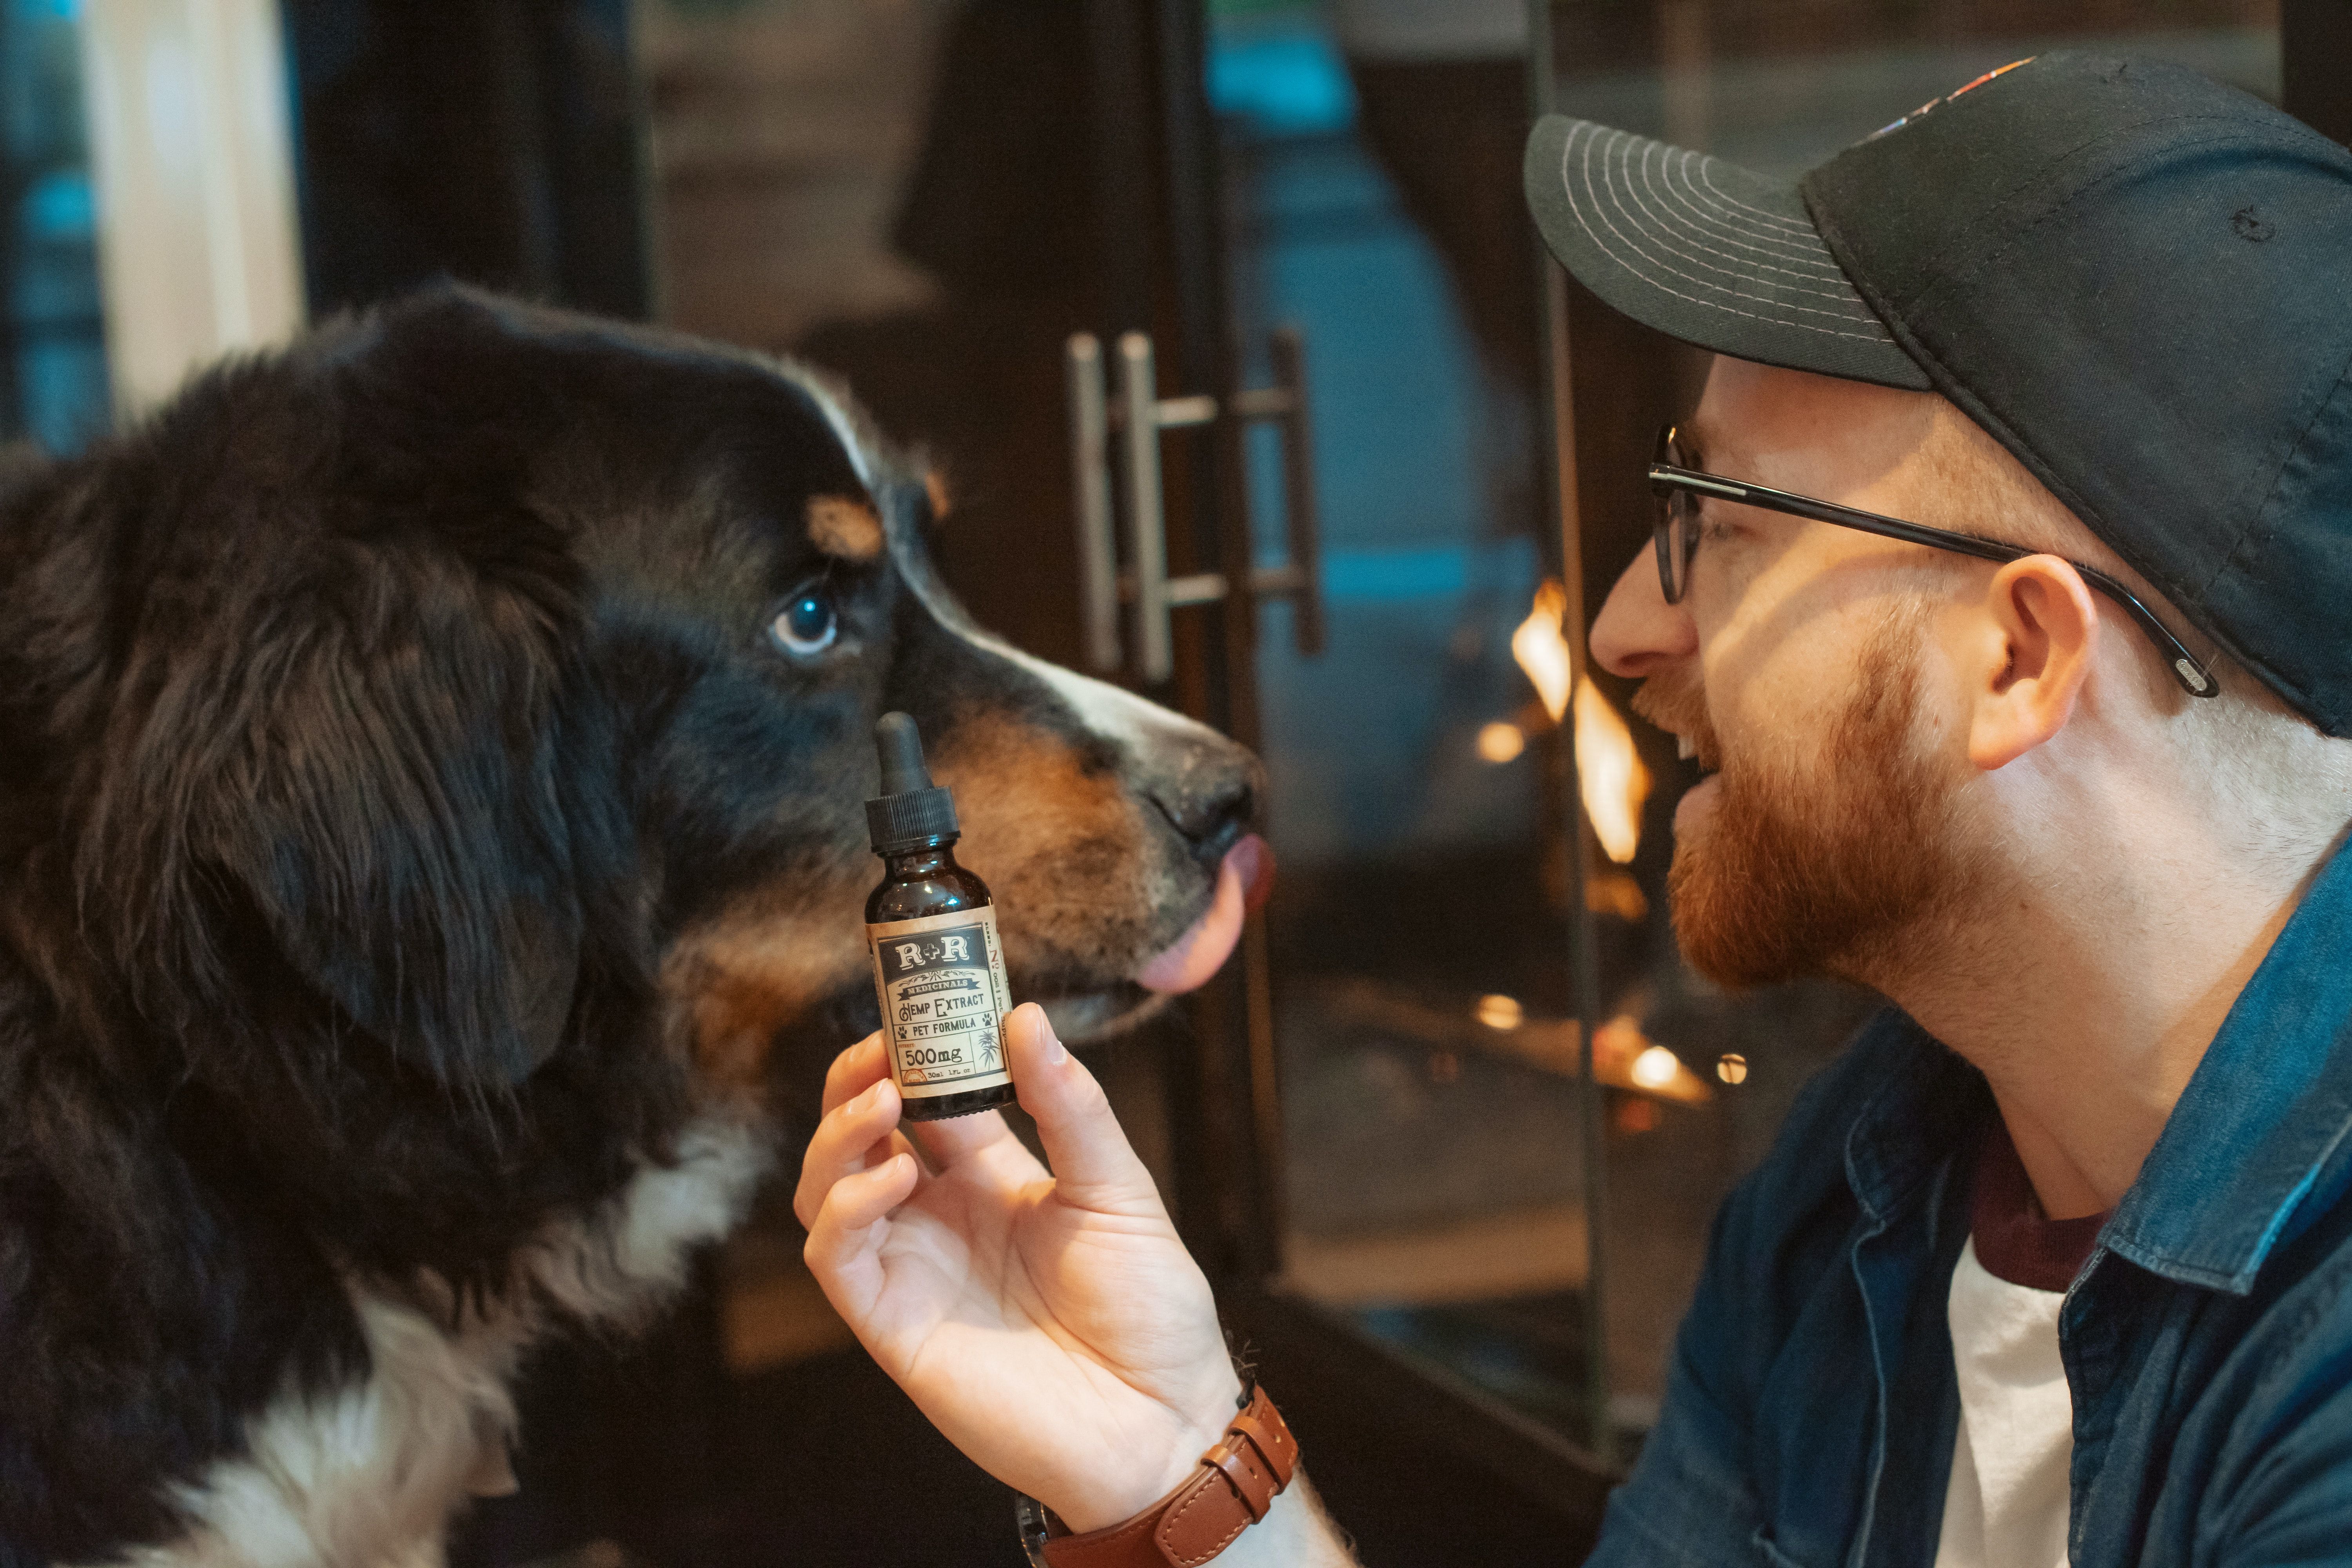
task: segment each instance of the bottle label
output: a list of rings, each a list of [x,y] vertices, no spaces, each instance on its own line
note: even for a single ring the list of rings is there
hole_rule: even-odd
[[[919,1099],[984,1089],[1013,1081],[1005,1068],[1003,1021],[1012,1004],[992,907],[986,906],[867,927],[891,1070],[904,1099]]]

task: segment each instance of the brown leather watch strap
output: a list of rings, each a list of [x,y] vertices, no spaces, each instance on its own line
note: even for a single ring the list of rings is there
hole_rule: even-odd
[[[1204,1453],[1195,1472],[1165,1498],[1128,1522],[1081,1535],[1051,1535],[1041,1546],[1048,1568],[1193,1568],[1217,1556],[1249,1525],[1262,1519],[1296,1472],[1298,1448],[1285,1422],[1261,1387],[1219,1440]]]

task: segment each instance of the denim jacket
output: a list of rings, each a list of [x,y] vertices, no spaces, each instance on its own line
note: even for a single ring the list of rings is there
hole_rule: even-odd
[[[2059,1333],[2075,1415],[2069,1543],[2072,1567],[2352,1563],[2352,853],[2327,864],[2233,1007],[2063,1303]],[[1677,1340],[1663,1414],[1629,1482],[1613,1496],[1593,1565],[1761,1564],[1778,1568],[1927,1568],[1935,1556],[1959,1408],[1947,1319],[1948,1286],[1968,1228],[1969,1157],[1994,1105],[1982,1077],[1897,1011],[1882,1014],[1803,1093],[1767,1161],[1735,1191],[1717,1218],[1702,1282]]]

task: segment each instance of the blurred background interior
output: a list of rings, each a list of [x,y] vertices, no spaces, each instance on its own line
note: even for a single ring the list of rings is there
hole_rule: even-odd
[[[889,432],[929,451],[953,496],[945,566],[978,617],[1032,651],[1117,679],[1226,728],[1266,757],[1282,885],[1228,973],[1178,1015],[1090,1054],[1310,1457],[1311,1470],[1373,1567],[1580,1558],[1610,1479],[1638,1452],[1716,1203],[1767,1146],[1792,1094],[1874,1003],[1831,984],[1726,995],[1682,966],[1664,915],[1668,821],[1688,764],[1628,710],[1625,683],[1582,667],[1582,627],[1649,528],[1642,467],[1652,431],[1696,396],[1698,356],[1612,317],[1542,261],[1517,193],[1529,113],[1558,107],[1788,174],[1989,68],[2060,44],[2118,47],[2182,60],[2352,136],[2352,4],[2345,0],[0,0],[0,434],[67,453],[168,394],[188,367],[445,275],[803,357],[844,375]],[[789,1209],[773,1200],[646,1344],[551,1351],[531,1374],[522,1493],[482,1507],[453,1547],[461,1566],[521,1563],[582,1547],[608,1563],[1017,1563],[1006,1493],[947,1448],[861,1355],[803,1270]]]

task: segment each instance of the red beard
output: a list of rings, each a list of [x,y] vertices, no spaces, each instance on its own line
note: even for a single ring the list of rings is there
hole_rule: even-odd
[[[1780,757],[1722,754],[1695,671],[1655,676],[1635,696],[1635,710],[1696,742],[1702,767],[1720,764],[1712,812],[1676,844],[1668,881],[1673,920],[1684,956],[1699,973],[1729,987],[1753,986],[1823,974],[1868,983],[1944,929],[1973,880],[1951,833],[1953,782],[1916,748],[1919,616],[1898,615],[1869,642],[1856,666],[1853,695],[1819,743],[1796,742]]]

